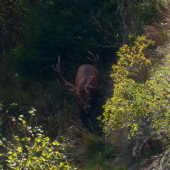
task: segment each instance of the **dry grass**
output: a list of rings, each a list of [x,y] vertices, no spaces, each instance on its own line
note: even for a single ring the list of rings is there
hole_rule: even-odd
[[[100,136],[95,135],[93,131],[93,129],[91,126],[87,131],[87,128],[83,128],[80,122],[78,121],[76,121],[75,125],[71,126],[68,130],[68,133],[67,138],[69,138],[69,140],[74,149],[72,156],[72,158],[73,158],[80,169],[101,169],[101,170],[107,167],[108,169],[109,165],[107,164],[106,166],[104,162],[107,160],[107,156],[105,155],[114,155],[114,149],[112,145],[112,148],[106,143],[104,138]]]
[[[148,38],[146,39],[150,39],[154,40],[157,46],[162,46],[168,40],[168,36],[167,35],[169,31],[170,27],[170,19],[169,17],[170,13],[169,11],[170,7],[170,3],[168,1],[164,0],[161,1],[162,5],[160,5],[157,9],[160,16],[159,20],[153,20],[153,21],[152,25],[147,25],[144,29],[144,35]]]
[[[148,39],[154,40],[156,45],[159,46],[163,45],[167,38],[166,34],[163,33],[163,28],[158,24],[156,24],[154,25],[150,25],[146,26],[144,30],[145,32],[144,34],[147,38]],[[158,26],[154,26],[156,25],[157,25]]]
[[[89,138],[93,137],[93,136],[87,129],[83,128],[83,127],[80,121],[78,120],[73,124],[76,124],[69,127],[68,132],[68,136],[67,136],[71,142],[71,143],[74,148],[75,152],[73,156],[76,161],[81,163],[86,161],[90,155],[90,151],[91,152],[88,148],[88,142]]]
[[[170,3],[167,2],[169,1],[163,0],[162,1],[162,6],[158,8],[158,13],[159,13],[161,17],[156,21],[154,20],[152,24],[153,25],[147,25],[144,29],[144,34],[150,41],[150,39],[155,41],[156,47],[156,51],[155,49],[149,50],[146,51],[146,55],[151,61],[153,65],[153,66],[157,65],[162,64],[161,61],[166,54],[166,50],[165,47],[167,43],[169,40],[170,21],[170,10],[169,12],[170,7]]]
[[[163,155],[161,160],[160,161],[159,170],[164,170],[168,169],[166,170],[170,169],[170,148],[168,149],[164,152],[164,155]]]
[[[123,166],[126,167],[130,167],[131,163],[132,163],[131,160],[132,162],[131,152],[128,152],[133,148],[129,148],[131,147],[131,142],[132,141],[128,140],[128,134],[129,134],[127,129],[123,129],[123,130],[112,132],[106,137],[106,141],[112,145],[116,148],[116,158],[110,160],[111,164],[116,165],[114,166],[118,168]]]

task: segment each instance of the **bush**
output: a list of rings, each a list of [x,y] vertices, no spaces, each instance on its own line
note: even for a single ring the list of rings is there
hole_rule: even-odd
[[[114,73],[110,76],[114,78],[115,84],[114,94],[112,98],[106,102],[107,103],[103,106],[104,110],[104,120],[103,118],[104,128],[105,132],[109,132],[112,130],[116,130],[125,127],[129,129],[129,138],[134,135],[139,134],[144,134],[148,132],[148,128],[159,130],[162,128],[167,131],[169,131],[169,123],[170,119],[168,115],[170,114],[169,107],[169,91],[170,87],[169,82],[169,74],[167,70],[161,67],[152,74],[152,78],[148,79],[151,66],[151,61],[145,57],[144,51],[149,45],[154,44],[153,41],[148,41],[143,37],[138,37],[132,48],[131,48],[126,45],[120,48],[117,54],[120,58],[117,65],[112,66]]]
[[[0,153],[1,157],[7,157],[7,167],[18,170],[21,169],[33,169],[37,170],[44,169],[53,169],[53,170],[57,169],[65,170],[70,169],[74,169],[68,162],[66,157],[64,153],[65,147],[65,143],[61,144],[56,140],[52,142],[49,137],[45,137],[45,136],[41,127],[36,126],[32,128],[32,127],[27,125],[25,120],[24,120],[22,115],[20,115],[19,119],[18,117],[19,122],[18,123],[14,117],[12,119],[13,124],[18,125],[19,125],[20,129],[19,129],[22,134],[23,137],[16,136],[14,132],[14,127],[10,126],[13,133],[13,139],[12,141],[8,141],[8,140],[4,138],[0,141],[0,145],[1,145],[6,149],[7,153],[8,154]],[[31,114],[32,118],[33,118],[35,110],[35,108],[28,112]]]

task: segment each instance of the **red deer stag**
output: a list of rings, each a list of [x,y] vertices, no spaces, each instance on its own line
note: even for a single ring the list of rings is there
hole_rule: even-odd
[[[71,92],[68,94],[75,92],[77,100],[78,106],[79,104],[80,115],[83,125],[86,126],[87,121],[89,118],[91,113],[91,109],[95,99],[99,93],[100,81],[100,76],[98,71],[97,70],[97,63],[99,59],[98,55],[96,55],[97,57],[89,51],[88,51],[93,57],[93,59],[87,58],[90,60],[94,62],[95,66],[87,64],[80,66],[77,72],[75,80],[75,87],[74,85],[67,82],[60,72],[60,55],[58,58],[58,64],[56,64],[56,68],[52,65],[53,68],[65,84],[65,86],[67,86],[71,87],[70,90]]]

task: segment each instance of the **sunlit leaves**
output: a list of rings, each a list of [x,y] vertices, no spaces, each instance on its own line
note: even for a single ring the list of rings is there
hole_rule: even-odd
[[[18,152],[22,152],[22,147],[19,147],[17,148]]]
[[[32,106],[32,110],[31,110],[27,112],[30,113],[33,117],[35,115],[36,109],[35,110]]]
[[[136,41],[134,46],[130,48],[129,46],[125,45],[119,49],[118,54],[120,58],[117,65],[113,65],[114,74],[110,75],[114,78],[114,94],[112,98],[106,102],[107,103],[103,106],[104,110],[104,120],[103,118],[104,128],[105,132],[109,132],[120,128],[128,127],[130,131],[130,135],[129,137],[137,134],[144,133],[145,129],[138,128],[144,125],[147,131],[146,124],[153,128],[157,130],[163,128],[168,131],[170,130],[169,127],[170,119],[169,115],[170,113],[169,109],[170,99],[170,86],[169,82],[170,73],[166,72],[168,71],[162,67],[154,73],[152,73],[152,79],[147,79],[150,71],[151,61],[145,57],[144,50],[151,44],[155,44],[151,41],[147,41],[144,37],[138,37],[137,41]]]
[[[51,144],[56,145],[60,145],[60,143],[56,141],[55,141]]]
[[[145,57],[144,50],[145,49],[150,45],[154,45],[154,42],[150,40],[148,41],[146,40],[144,36],[140,37],[138,37],[133,47],[130,48],[129,46],[125,45],[118,50],[117,54],[120,58],[117,65],[113,65],[112,70],[113,68],[114,74],[111,75],[117,82],[121,80],[123,78],[131,77],[143,83],[147,78],[148,76],[148,70],[151,64],[151,61]]]
[[[22,138],[13,134],[13,140],[14,144],[8,141],[4,138],[1,139],[4,141],[0,141],[0,145],[2,145],[7,151],[7,166],[11,169],[42,169],[42,170],[47,169],[58,170],[62,169],[66,170],[69,169],[73,169],[75,168],[71,167],[67,161],[65,154],[64,156],[65,145],[57,141],[56,140],[52,142],[49,137],[45,137],[43,133],[42,127],[38,127],[38,126],[32,128],[31,126],[27,126],[27,123],[23,115],[20,115],[18,119],[19,121],[19,125],[22,129],[22,133],[23,131],[25,136],[27,133],[29,137],[26,136]],[[35,110],[32,108],[33,114]],[[0,154],[1,157],[3,155],[1,154]]]

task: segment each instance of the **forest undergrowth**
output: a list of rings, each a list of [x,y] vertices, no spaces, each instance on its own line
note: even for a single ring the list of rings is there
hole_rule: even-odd
[[[105,57],[105,65],[99,66],[102,79],[102,83],[100,91],[101,94],[96,103],[91,118],[91,123],[86,129],[82,126],[75,97],[74,96],[65,94],[65,89],[58,82],[50,81],[49,83],[32,80],[28,78],[23,78],[12,66],[7,64],[9,57],[1,57],[0,70],[1,74],[0,79],[0,137],[1,135],[0,162],[1,168],[6,169],[23,169],[27,166],[27,169],[64,169],[117,170],[149,170],[156,168],[163,170],[168,170],[170,162],[169,121],[169,87],[170,71],[169,67],[170,61],[170,24],[169,11],[170,5],[165,1],[161,1],[161,8],[158,8],[158,16],[153,16],[152,24],[142,25],[142,36],[136,36],[135,27],[135,23],[132,27],[133,30],[129,36],[130,45],[125,45],[121,47],[117,53],[117,57]],[[19,57],[18,62],[22,62],[22,58],[24,47],[20,46],[13,51],[13,53],[22,52]],[[71,73],[64,67],[62,71],[68,73],[67,78],[74,79],[70,76],[74,71],[68,61]],[[146,20],[145,15],[140,15],[141,19]],[[146,4],[140,12],[145,12]],[[107,39],[107,31],[105,30],[105,39]],[[112,58],[117,58],[116,64]],[[42,10],[47,9],[44,5]],[[72,57],[71,52],[68,59]],[[112,7],[116,7],[114,2]],[[135,5],[133,11],[137,9]],[[112,25],[107,21],[107,25]],[[110,70],[111,64],[113,70]],[[129,14],[132,15],[129,9]],[[155,43],[155,46],[150,45]],[[45,15],[47,20],[49,18]],[[37,67],[31,66],[35,69]],[[95,21],[98,23],[95,17]],[[46,28],[46,22],[44,28]]]

